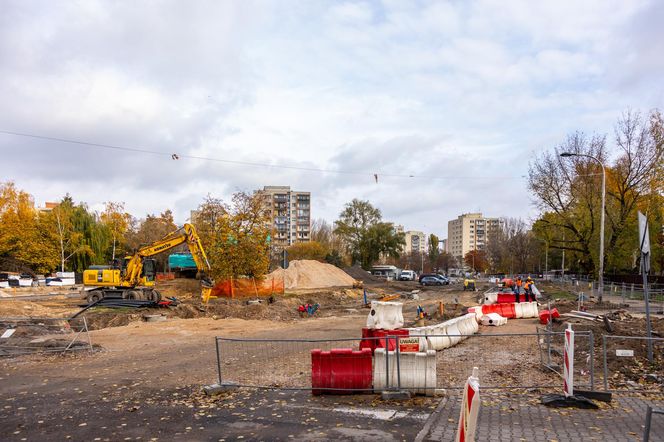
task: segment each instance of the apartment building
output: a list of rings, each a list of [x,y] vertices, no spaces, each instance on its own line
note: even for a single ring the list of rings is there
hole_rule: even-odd
[[[297,242],[305,242],[310,241],[311,215],[311,197],[310,192],[292,191],[290,186],[266,186],[261,190],[257,191],[263,196],[263,205],[270,218],[270,223],[273,229],[272,242],[273,250],[283,249]]]
[[[404,250],[405,253],[424,253],[426,250],[426,238],[424,233],[420,231],[405,231],[405,242],[406,242]]]
[[[463,258],[470,250],[485,250],[493,229],[494,230],[499,229],[501,222],[499,218],[486,218],[480,213],[467,213],[459,216],[454,220],[448,221],[448,235],[446,247],[450,254],[454,256],[459,264],[463,265]]]

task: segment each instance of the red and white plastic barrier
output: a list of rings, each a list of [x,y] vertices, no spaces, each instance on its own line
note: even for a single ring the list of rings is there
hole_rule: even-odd
[[[384,329],[389,330],[403,328],[404,320],[402,310],[403,304],[399,302],[389,302],[371,301],[371,309],[367,319],[366,327],[372,329]]]
[[[563,378],[563,385],[564,395],[567,397],[573,396],[573,388],[574,358],[574,332],[570,323],[565,331],[564,357]]]
[[[456,437],[456,442],[474,442],[477,425],[480,403],[479,383],[478,374],[478,368],[474,367],[471,375],[468,379],[464,387],[463,395]]]
[[[369,349],[355,351],[349,348],[322,351],[318,349],[311,350],[312,395],[329,394],[349,394],[359,392],[366,392],[372,388],[372,355]]]

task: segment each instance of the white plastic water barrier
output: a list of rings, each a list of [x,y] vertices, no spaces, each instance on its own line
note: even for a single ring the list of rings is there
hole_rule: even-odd
[[[498,293],[488,293],[490,294],[485,294],[483,299],[482,302],[484,305],[491,305],[497,303],[497,299]]]
[[[479,326],[475,313],[469,313],[463,316],[451,319],[442,323],[428,326],[408,329],[410,336],[425,335],[428,343],[428,348],[435,350],[441,350],[455,345],[468,336],[477,333]]]
[[[420,394],[430,396],[434,395],[436,384],[436,352],[432,350],[421,352],[401,352],[399,361],[400,383],[401,388],[410,391],[415,394]],[[396,358],[396,351],[389,351],[387,356],[389,365],[389,378],[386,384],[386,353],[384,348],[377,348],[374,353],[373,387],[375,392],[379,392],[385,390],[389,387],[393,388],[398,386]]]
[[[488,314],[482,317],[482,325],[489,326],[498,326],[505,325],[507,322],[507,318],[503,317],[497,313],[488,313]]]
[[[403,304],[399,302],[389,302],[371,301],[371,309],[367,319],[367,328],[374,329],[382,329],[391,330],[403,327],[404,321],[402,310]]]
[[[516,317],[517,319],[526,318],[534,318],[538,317],[538,307],[537,302],[530,302],[516,303],[514,304]]]

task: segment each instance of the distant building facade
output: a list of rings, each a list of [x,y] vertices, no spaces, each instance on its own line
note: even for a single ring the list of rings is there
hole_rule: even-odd
[[[405,244],[404,253],[424,253],[426,250],[426,238],[424,233],[420,231],[405,231]]]
[[[499,218],[486,218],[480,213],[467,213],[459,216],[454,220],[448,221],[448,236],[446,246],[449,253],[453,255],[459,264],[463,267],[463,259],[466,254],[472,250],[486,250],[487,244],[492,233],[496,230],[500,228],[501,222]]]
[[[268,213],[272,230],[272,241],[273,251],[281,250],[297,242],[307,242],[311,240],[311,192],[292,191],[290,186],[265,186],[262,190],[256,191],[262,195],[264,209]]]

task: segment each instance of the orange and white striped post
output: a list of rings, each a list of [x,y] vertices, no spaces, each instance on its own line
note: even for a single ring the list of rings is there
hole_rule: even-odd
[[[474,367],[471,375],[468,379],[464,387],[463,396],[461,407],[460,414],[456,436],[456,442],[466,442],[475,441],[475,436],[479,411],[480,403],[478,368]]]
[[[565,331],[564,356],[563,379],[563,388],[565,397],[569,397],[573,396],[573,384],[574,362],[574,332],[570,323]]]

